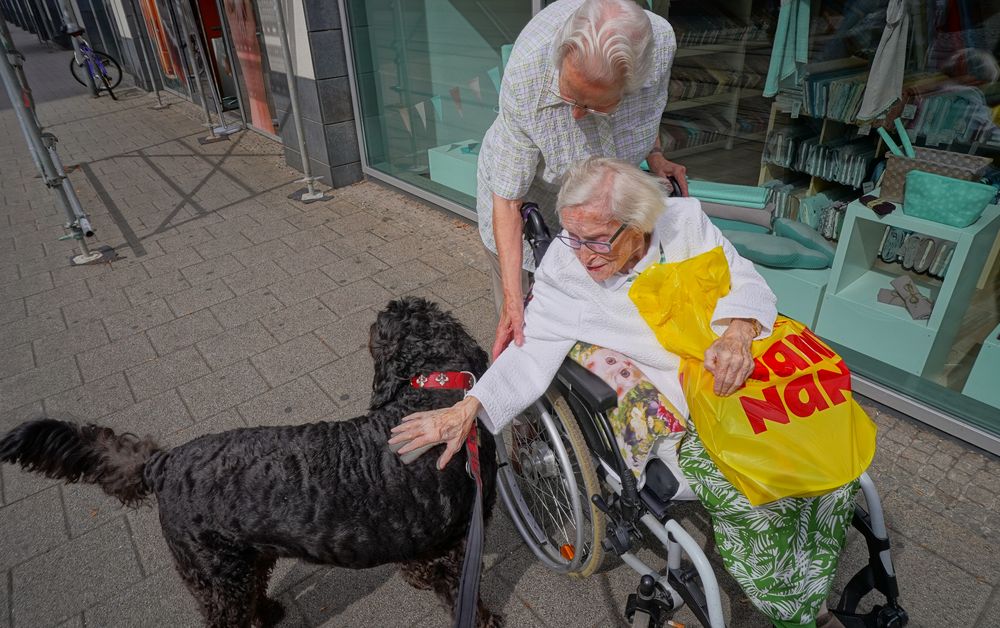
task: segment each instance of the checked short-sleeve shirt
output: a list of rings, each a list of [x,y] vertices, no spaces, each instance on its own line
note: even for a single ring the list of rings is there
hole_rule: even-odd
[[[553,43],[558,31],[583,0],[561,0],[545,8],[530,21],[517,38],[502,80],[498,116],[484,137],[478,159],[477,188],[477,210],[480,233],[486,247],[496,253],[492,224],[492,193],[508,199],[531,201],[538,204],[550,227],[556,228],[555,203],[562,177],[573,164],[591,156],[614,157],[639,165],[654,147],[661,118],[666,105],[670,70],[676,47],[673,29],[665,19],[647,11],[654,31],[654,62],[652,76],[639,91],[626,96],[611,116],[588,115],[579,120],[573,119],[571,108],[558,97],[558,72],[552,61]],[[532,271],[534,262],[526,246],[523,259],[525,268]]]

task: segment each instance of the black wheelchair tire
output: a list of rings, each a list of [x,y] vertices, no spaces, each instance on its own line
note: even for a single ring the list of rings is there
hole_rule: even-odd
[[[583,561],[573,567],[572,562],[564,559],[561,564],[550,552],[545,550],[532,540],[526,530],[529,525],[528,516],[536,519],[535,515],[528,510],[527,503],[517,485],[513,469],[501,468],[498,474],[498,484],[502,500],[522,537],[536,555],[548,567],[555,571],[579,578],[587,577],[597,572],[604,564],[604,551],[602,543],[606,527],[606,516],[590,501],[590,496],[602,493],[600,482],[593,465],[593,460],[584,437],[566,399],[552,390],[545,397],[553,417],[560,426],[567,453],[576,463],[577,482],[582,481],[583,487],[578,489],[582,494],[581,509],[588,513],[590,528],[586,540],[590,548]],[[503,434],[498,446],[506,449],[513,438],[509,427]]]

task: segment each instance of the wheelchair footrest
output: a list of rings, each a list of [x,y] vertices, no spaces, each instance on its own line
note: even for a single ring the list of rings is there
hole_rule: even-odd
[[[846,628],[902,628],[908,624],[908,613],[897,605],[895,606],[876,606],[867,614],[858,614],[835,610],[831,611]]]

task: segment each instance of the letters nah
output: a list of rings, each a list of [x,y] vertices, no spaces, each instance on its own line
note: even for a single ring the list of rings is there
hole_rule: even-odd
[[[843,361],[807,328],[800,334],[789,334],[776,342],[762,355],[755,360],[755,367],[751,379],[766,382],[770,381],[772,373],[782,381],[762,389],[763,399],[744,396],[738,397],[754,433],[759,434],[768,430],[764,420],[789,424],[789,412],[796,417],[803,418],[846,401],[845,391],[850,392],[850,373]],[[814,367],[824,363],[838,370],[830,370]],[[789,379],[799,371],[808,371],[800,377]]]

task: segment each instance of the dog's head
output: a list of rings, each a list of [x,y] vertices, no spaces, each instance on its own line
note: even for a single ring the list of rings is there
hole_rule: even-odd
[[[453,315],[441,310],[438,305],[422,298],[408,297],[390,302],[378,315],[370,331],[369,348],[374,360],[375,373],[371,405],[373,409],[383,406],[397,395],[401,387],[408,386],[412,376],[433,371],[469,371],[480,377],[487,367],[487,355]]]

